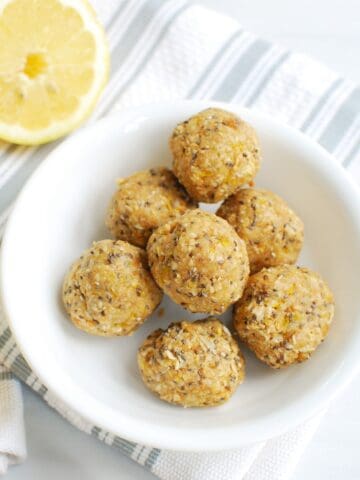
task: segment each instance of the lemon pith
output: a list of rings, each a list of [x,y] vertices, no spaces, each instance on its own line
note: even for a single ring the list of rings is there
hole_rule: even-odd
[[[109,52],[104,32],[88,4],[82,0],[0,0],[0,138],[19,144],[38,144],[50,141],[68,133],[81,123],[92,111],[108,77],[109,63]]]

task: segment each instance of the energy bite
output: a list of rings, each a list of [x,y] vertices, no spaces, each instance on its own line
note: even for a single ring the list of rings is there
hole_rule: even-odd
[[[242,298],[234,307],[234,326],[241,340],[245,342],[258,358],[273,368],[280,368],[307,360],[327,335],[334,315],[334,298],[328,286],[320,276],[308,269],[290,265],[284,265],[261,270],[250,277]]]
[[[219,314],[223,313],[228,306],[240,298],[248,278],[249,270],[248,258],[245,244],[226,221],[212,214],[199,210],[190,210],[183,215],[169,222],[155,230],[148,242],[147,249],[150,268],[157,283],[172,300],[192,312],[196,313]]]
[[[226,198],[242,186],[252,182],[260,166],[260,147],[255,131],[251,126],[232,113],[216,108],[209,108],[181,123],[175,128],[170,139],[170,146],[173,156],[173,170],[182,185],[184,185],[191,197],[200,202],[215,203]]]
[[[225,200],[218,210],[217,215],[225,219],[233,226],[240,237],[245,241],[248,253],[251,273],[255,273],[263,268],[283,264],[292,264],[296,262],[303,244],[304,234],[304,226],[302,221],[286,203],[282,198],[270,191],[259,189],[244,188],[240,190]]]
[[[64,281],[63,288],[63,301],[67,312],[74,325],[80,329],[91,334],[105,336],[115,336],[130,335],[151,315],[162,299],[162,293],[151,276],[148,265],[145,251],[126,242],[110,240],[103,240],[94,243],[72,266]]]
[[[138,364],[142,378],[146,386],[163,400],[168,402],[186,407],[193,407],[214,406],[224,403],[232,396],[238,385],[243,382],[245,375],[245,362],[237,343],[232,337],[228,329],[218,320],[213,318],[191,322],[184,321],[172,324],[165,330],[159,329],[150,334],[138,350]]]
[[[185,190],[179,183],[174,174],[168,169],[164,167],[157,167],[149,170],[139,172],[127,178],[118,180],[118,189],[113,196],[107,212],[106,225],[115,238],[127,241],[141,247],[145,247],[149,237],[154,229],[171,219],[182,214],[188,209],[197,208],[197,203],[191,199]]]

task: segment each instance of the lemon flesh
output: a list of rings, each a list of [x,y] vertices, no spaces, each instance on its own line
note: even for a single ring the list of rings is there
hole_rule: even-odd
[[[109,52],[104,32],[89,5],[84,0],[0,0],[0,138],[19,144],[37,144],[44,143],[64,135],[79,125],[92,111],[108,77],[109,63]]]

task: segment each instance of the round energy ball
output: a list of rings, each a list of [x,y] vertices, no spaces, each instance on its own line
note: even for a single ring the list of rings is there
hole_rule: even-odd
[[[102,336],[131,335],[157,307],[162,298],[162,293],[150,274],[145,251],[126,242],[109,240],[103,240],[94,243],[71,267],[65,279],[63,286],[63,300],[67,313],[76,327],[89,333]]]
[[[284,265],[262,270],[250,277],[242,298],[234,307],[234,326],[241,340],[245,342],[258,358],[273,368],[281,368],[289,365],[307,360],[327,335],[334,313],[334,299],[332,293],[327,285],[321,277],[308,269],[290,265]]]
[[[245,241],[249,258],[251,272],[255,273],[263,268],[283,264],[292,264],[296,262],[303,244],[304,234],[304,226],[302,221],[289,207],[284,200],[277,195],[267,190],[246,188],[240,190],[225,200],[218,210],[216,214],[225,219],[233,226],[240,237]]]
[[[196,208],[198,204],[190,198],[173,173],[165,167],[158,167],[137,173],[127,178],[118,180],[118,189],[113,196],[107,212],[106,225],[115,238],[127,241],[141,247],[145,247],[149,237],[154,229],[171,219],[184,213],[187,209]]]
[[[147,247],[149,262],[152,273],[157,283],[172,300],[193,313],[221,314],[242,295],[249,273],[248,259],[245,244],[226,221],[212,214],[199,210],[191,210],[155,230],[149,240]]]
[[[232,113],[216,108],[210,108],[195,115],[175,128],[170,140],[170,146],[173,156],[173,169],[181,184],[183,184],[191,197],[198,201],[210,203],[215,203],[226,198],[244,185],[252,182],[260,166],[260,153],[258,140],[254,129],[248,124]]]
[[[232,395],[239,384],[243,382],[245,375],[245,362],[237,343],[232,337],[228,329],[218,320],[214,318],[209,318],[191,323],[186,321],[171,324],[165,331],[159,329],[150,334],[138,350],[138,363],[142,378],[147,387],[165,401],[186,407],[198,407],[219,405],[227,401]]]

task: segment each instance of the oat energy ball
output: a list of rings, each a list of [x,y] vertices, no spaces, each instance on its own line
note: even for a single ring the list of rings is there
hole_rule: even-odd
[[[70,318],[76,327],[89,333],[102,336],[131,335],[157,307],[162,298],[162,293],[154,281],[149,271],[145,251],[122,241],[104,240],[93,243],[72,266],[64,281],[63,290],[63,299],[66,310]]]
[[[191,323],[186,321],[171,324],[165,331],[159,329],[150,334],[138,351],[138,363],[142,378],[147,387],[165,401],[187,407],[215,406],[226,402],[232,395],[239,384],[243,382],[245,375],[245,362],[237,343],[232,337],[228,329],[218,320],[214,318],[209,318]]]
[[[302,248],[304,236],[304,228],[303,223],[300,219],[279,196],[267,190],[246,188],[238,191],[233,195],[226,199],[217,212],[218,215],[228,221],[235,229],[240,237],[245,241],[249,258],[251,272],[255,273],[264,267],[295,263]]]
[[[258,139],[254,130],[249,124],[229,112],[215,108],[210,108],[201,112],[180,124],[174,129],[170,142],[170,146],[173,156],[173,168],[175,174],[194,200],[210,203],[215,203],[226,198],[242,186],[251,182],[255,176],[260,166],[260,155]]]
[[[302,268],[290,265],[284,265],[262,270],[250,277],[243,296],[234,309],[234,326],[240,337],[256,355],[262,361],[275,368],[279,368],[307,360],[327,335],[334,313],[334,298],[329,288],[319,275],[306,268]]]
[[[199,210],[192,210],[158,228],[150,237],[147,247],[149,262],[153,276],[158,284],[170,297],[175,302],[192,312],[214,314],[220,314],[224,311],[241,296],[247,280],[249,271],[248,259],[245,244],[226,221],[212,214]]]
[[[196,201],[191,200],[184,188],[180,185],[174,174],[168,169],[164,167],[159,167],[137,173],[127,178],[118,180],[118,189],[113,196],[107,212],[106,225],[115,238],[127,241],[141,247],[145,247],[149,237],[154,229],[171,219],[182,214],[188,209],[197,207]]]

